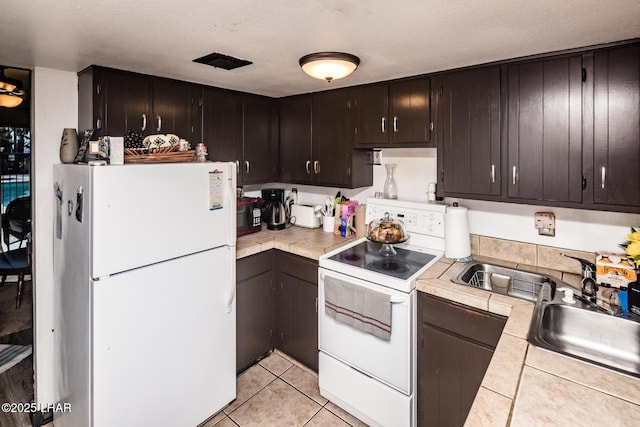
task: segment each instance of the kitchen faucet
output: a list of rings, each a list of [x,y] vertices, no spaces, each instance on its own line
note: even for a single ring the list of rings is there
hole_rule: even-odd
[[[598,286],[595,280],[595,264],[587,260],[561,253],[562,256],[580,261],[582,270],[581,290],[581,294],[574,295],[575,298],[590,306],[600,311],[613,316],[621,314],[622,310],[619,304],[610,304],[611,309],[605,307],[597,303],[597,296]]]
[[[587,260],[580,258],[568,255],[561,253],[562,256],[576,260],[581,263],[582,273],[581,287],[582,295],[590,301],[590,302],[595,303],[597,298],[598,285],[596,283],[594,275],[596,270],[595,265],[591,262]]]

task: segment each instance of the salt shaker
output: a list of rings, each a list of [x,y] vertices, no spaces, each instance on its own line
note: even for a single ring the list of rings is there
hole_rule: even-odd
[[[202,143],[197,143],[195,151],[196,161],[199,162],[205,162],[207,157],[207,151],[206,146]]]

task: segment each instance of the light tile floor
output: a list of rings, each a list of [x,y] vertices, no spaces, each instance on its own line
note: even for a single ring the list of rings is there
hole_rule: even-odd
[[[237,398],[220,412],[199,427],[249,427],[253,426],[268,427],[292,427],[367,426],[321,396],[319,392],[317,374],[280,352],[276,351],[238,376],[237,381]]]

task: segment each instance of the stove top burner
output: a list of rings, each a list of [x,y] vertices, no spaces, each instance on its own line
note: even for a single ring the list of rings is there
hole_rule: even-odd
[[[361,259],[361,256],[354,251],[350,250],[345,250],[338,255],[340,255],[340,259],[346,261],[357,261]]]
[[[367,241],[363,241],[356,245],[348,248],[328,258],[328,259],[385,275],[404,280],[408,279],[437,256],[431,254],[397,247],[395,249],[397,253],[392,256],[385,256],[379,253],[382,244]]]
[[[375,261],[370,264],[372,270],[384,273],[402,274],[408,272],[409,268],[406,264],[392,260],[383,260],[379,261]]]

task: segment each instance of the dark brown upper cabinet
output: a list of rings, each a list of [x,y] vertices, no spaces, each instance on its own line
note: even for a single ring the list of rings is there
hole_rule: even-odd
[[[195,140],[190,138],[197,137],[195,130],[199,123],[192,123],[192,119],[191,110],[199,108],[200,91],[198,87],[190,83],[167,79],[153,78],[152,102],[153,108],[149,133],[158,133],[165,134],[172,133],[189,140],[193,143],[201,142],[199,138]]]
[[[268,182],[277,179],[277,147],[274,133],[277,127],[275,106],[272,98],[250,95],[232,91],[210,87],[202,89],[202,123],[203,141],[207,147],[209,160],[235,162],[237,167],[237,185]]]
[[[350,117],[351,137],[354,148],[363,148],[382,147],[388,145],[388,85],[384,84],[363,86],[349,89],[350,105],[350,109],[349,113]]]
[[[426,144],[430,142],[431,129],[430,110],[430,80],[426,78],[420,78],[418,79],[404,80],[389,84],[389,114],[391,123],[390,144],[410,143],[408,144]]]
[[[428,146],[431,141],[430,96],[430,80],[426,78],[417,78],[383,84],[379,84],[349,88],[351,135],[354,148],[372,148],[397,147]]]
[[[352,151],[348,135],[348,92],[345,88],[309,94],[289,97],[280,99],[280,180],[292,183],[352,188],[372,185],[372,167],[369,153]]]
[[[123,136],[130,130],[148,134],[147,129],[151,119],[150,115],[151,107],[151,81],[147,76],[99,67],[90,67],[79,73],[78,82],[79,97],[78,104],[78,127],[81,132],[88,129],[94,129],[94,137],[109,135],[116,136]]]
[[[308,184],[313,183],[313,162],[311,132],[312,99],[311,95],[302,95],[283,98],[279,99],[280,146],[279,144],[280,160],[280,180],[287,183]]]
[[[199,89],[196,85],[184,82],[100,67],[92,66],[79,73],[79,130],[94,129],[94,136],[124,136],[129,131],[137,131],[144,135],[173,133],[182,138],[198,137],[196,130],[200,124],[193,122],[192,106],[200,100]]]
[[[207,147],[208,159],[215,161],[227,161],[236,162],[238,172],[241,172],[240,165],[242,160],[243,146],[243,103],[242,94],[235,92],[205,86],[202,91],[202,125],[203,141]]]
[[[313,161],[312,168],[315,182],[321,185],[352,188],[372,184],[372,166],[355,154],[356,163],[352,161],[354,157],[348,139],[348,91],[343,89],[314,93],[312,99],[312,149]],[[367,180],[367,170],[371,181]],[[360,175],[354,171],[359,168]]]
[[[438,151],[438,162],[440,169],[438,176],[438,188],[442,195],[474,198],[486,196],[499,196],[501,192],[500,182],[501,172],[500,117],[500,67],[486,67],[444,74],[434,77],[434,86],[438,99],[437,119]]]
[[[582,202],[582,79],[583,73],[582,56],[574,56],[507,65],[504,75],[505,81],[503,88],[506,92],[507,109],[506,118],[506,133],[507,161],[503,176],[508,177],[506,181],[506,194],[511,198],[558,202]]]
[[[593,185],[593,202],[599,207],[615,207],[615,209],[630,210],[625,207],[636,207],[630,211],[638,212],[640,205],[640,45],[597,51],[593,54],[593,80],[588,79],[593,85],[593,169],[590,175]],[[591,143],[591,135],[587,135],[587,140]]]
[[[240,168],[241,184],[258,184],[276,180],[278,176],[278,152],[277,109],[274,99],[257,95],[243,94],[243,154]]]

